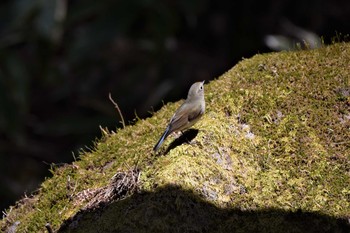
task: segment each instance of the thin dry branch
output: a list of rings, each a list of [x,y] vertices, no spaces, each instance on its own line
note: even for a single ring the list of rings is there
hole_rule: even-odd
[[[124,129],[126,125],[125,126],[125,122],[122,114],[120,109],[118,105],[113,99],[111,95],[111,93],[109,93],[109,97],[110,101],[114,104],[114,106],[117,110],[121,119],[122,122],[121,122],[123,126]]]

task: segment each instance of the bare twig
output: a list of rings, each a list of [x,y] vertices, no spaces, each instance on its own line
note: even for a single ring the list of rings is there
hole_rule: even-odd
[[[120,109],[118,105],[112,98],[111,93],[109,93],[109,98],[112,103],[113,103],[119,114],[122,121],[123,128],[125,128],[126,124],[125,126],[125,122],[122,114]]]

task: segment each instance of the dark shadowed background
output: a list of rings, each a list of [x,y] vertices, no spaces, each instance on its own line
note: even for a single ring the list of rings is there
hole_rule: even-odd
[[[121,125],[119,116],[108,98],[109,91],[120,108],[127,123],[132,123],[136,117],[143,118],[149,116],[166,102],[185,98],[189,87],[194,81],[214,79],[227,70],[244,57],[249,57],[255,54],[276,50],[318,47],[323,40],[328,45],[334,37],[346,39],[349,32],[350,1],[326,0],[322,1],[280,0],[259,1],[251,0],[236,2],[229,0],[218,1],[210,0],[123,0],[119,1],[71,0],[2,0],[0,6],[0,210],[6,208],[26,193],[30,194],[49,173],[50,165],[71,162],[78,154],[80,148],[91,147],[95,139],[100,137],[99,125],[113,130]]]

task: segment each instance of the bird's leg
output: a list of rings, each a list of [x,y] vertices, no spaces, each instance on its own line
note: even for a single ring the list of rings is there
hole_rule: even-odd
[[[183,134],[183,132],[181,131],[176,131],[178,132],[173,132],[173,134],[176,139],[182,136]]]

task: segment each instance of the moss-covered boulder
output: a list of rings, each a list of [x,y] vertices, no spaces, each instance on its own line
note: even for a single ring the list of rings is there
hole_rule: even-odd
[[[350,44],[340,43],[314,50],[265,54],[244,60],[216,80],[205,86],[207,110],[200,122],[181,136],[170,136],[158,153],[153,153],[152,148],[180,102],[168,104],[150,118],[138,121],[135,125],[113,132],[107,132],[91,152],[83,152],[78,160],[69,165],[53,169],[53,177],[46,180],[35,194],[21,200],[7,211],[0,225],[3,231],[32,232],[46,232],[45,224],[49,223],[54,231],[65,232],[349,232],[350,204]]]

